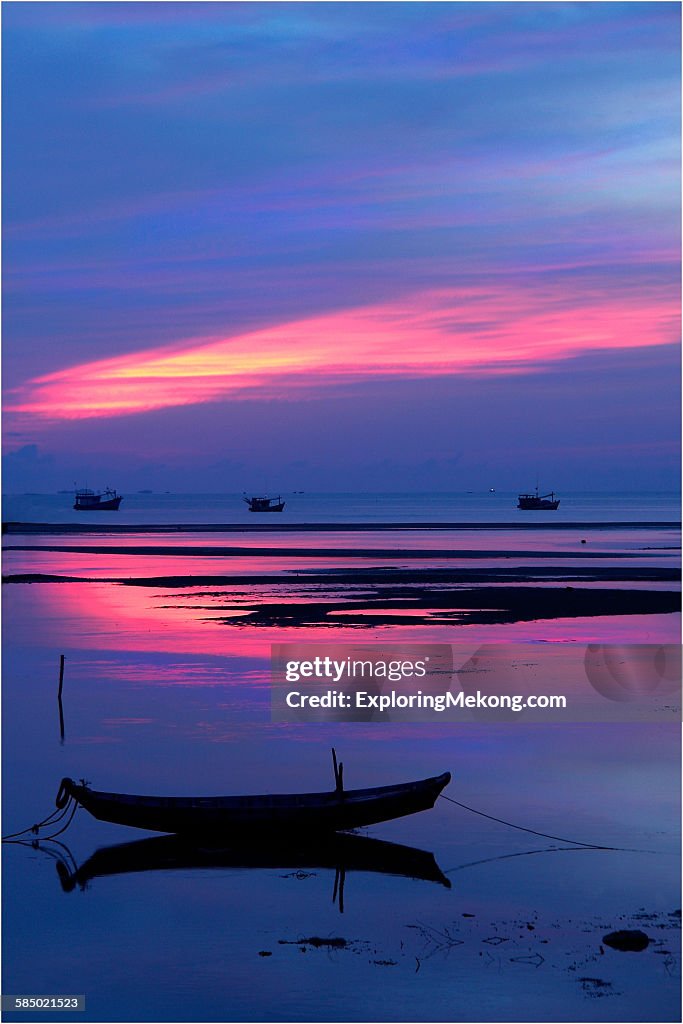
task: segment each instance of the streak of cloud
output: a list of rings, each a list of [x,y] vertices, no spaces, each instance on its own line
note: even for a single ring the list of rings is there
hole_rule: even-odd
[[[498,375],[530,370],[586,352],[655,346],[676,340],[677,308],[675,300],[660,297],[658,303],[608,302],[596,295],[571,295],[546,285],[523,291],[514,288],[457,290],[419,293],[397,302],[341,311],[217,339],[192,339],[175,345],[87,363],[36,378],[16,391],[11,410],[54,419],[72,419],[121,415],[249,395],[270,399],[318,394],[324,389],[375,378],[420,378],[462,373],[473,375]]]

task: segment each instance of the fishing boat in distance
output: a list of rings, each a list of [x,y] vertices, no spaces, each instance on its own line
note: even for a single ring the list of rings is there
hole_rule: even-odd
[[[118,495],[116,491],[108,488],[101,492],[96,492],[87,488],[83,488],[75,490],[75,500],[73,508],[80,511],[111,511],[118,510],[123,496]]]
[[[56,800],[57,807],[63,809],[72,799],[97,819],[127,826],[165,833],[211,837],[222,837],[296,832],[309,835],[346,831],[409,815],[432,808],[436,800],[451,778],[450,773],[419,781],[382,787],[345,791],[343,787],[343,764],[338,766],[334,758],[336,788],[330,792],[278,795],[204,797],[176,797],[142,796],[92,790],[84,780],[77,784],[70,778],[63,778]]]
[[[560,499],[556,499],[554,492],[543,495],[539,495],[539,489],[537,484],[535,493],[519,494],[517,508],[523,510],[557,510],[560,503]]]
[[[282,512],[286,504],[279,495],[277,498],[265,497],[249,497],[245,495],[242,500],[248,505],[250,512]]]

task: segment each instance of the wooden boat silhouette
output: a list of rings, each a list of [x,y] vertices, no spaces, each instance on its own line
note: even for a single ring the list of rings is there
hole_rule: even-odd
[[[336,785],[332,792],[246,796],[193,797],[142,796],[92,790],[83,780],[78,784],[69,778],[63,778],[57,797],[57,807],[64,807],[72,798],[97,819],[152,831],[216,837],[246,833],[275,832],[290,830],[306,834],[345,831],[408,815],[432,808],[438,796],[451,779],[450,773],[415,782],[382,787],[345,791],[343,787],[343,764],[338,765],[333,753]]]
[[[285,506],[285,503],[279,495],[277,498],[264,496],[261,497],[255,496],[250,497],[244,494],[243,500],[248,506],[250,512],[282,512]]]
[[[358,835],[347,834],[341,835],[332,834],[312,842],[290,841],[275,842],[201,843],[176,835],[154,837],[98,849],[79,867],[71,867],[63,859],[57,860],[57,869],[63,890],[70,893],[78,886],[84,889],[93,879],[117,875],[181,869],[290,869],[296,871],[315,869],[332,869],[341,876],[348,871],[371,872],[432,882],[450,888],[451,882],[440,869],[432,853],[415,848]]]
[[[544,495],[539,494],[538,484],[534,493],[519,494],[517,508],[521,510],[539,511],[540,510],[557,510],[560,504],[560,498],[556,499],[554,491]]]
[[[82,488],[75,491],[74,509],[84,511],[109,511],[118,510],[121,502],[124,499],[114,489],[108,488],[102,492],[96,492],[88,488]]]

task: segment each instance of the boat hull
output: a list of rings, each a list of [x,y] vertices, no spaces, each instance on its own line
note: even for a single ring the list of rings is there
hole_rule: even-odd
[[[280,495],[276,498],[272,498],[265,496],[260,497],[256,496],[249,497],[244,495],[243,500],[247,505],[250,512],[282,512],[285,506],[285,501],[282,500]]]
[[[111,511],[118,510],[123,496],[119,496],[115,498],[89,504],[77,503],[74,504],[73,508],[78,511]]]
[[[540,499],[526,500],[520,498],[518,502],[518,509],[535,511],[544,510],[555,510],[559,507],[560,503],[559,499],[553,501]]]
[[[307,833],[327,833],[350,830],[430,809],[451,778],[449,772],[440,776],[416,782],[372,789],[308,794],[230,797],[147,797],[96,791],[67,779],[63,780],[62,789],[97,819],[132,827],[173,834],[213,836],[227,836],[245,833],[275,832],[292,829]]]

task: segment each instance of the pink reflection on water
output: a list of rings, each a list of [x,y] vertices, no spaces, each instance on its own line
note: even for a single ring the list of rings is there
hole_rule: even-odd
[[[269,664],[259,669],[250,669],[240,665],[239,674],[231,670],[231,660],[225,660],[215,664],[210,661],[164,660],[162,673],[157,663],[99,659],[88,659],[88,670],[102,682],[125,682],[133,686],[190,686],[199,685],[209,687],[232,685],[246,685],[251,688],[270,685],[270,673]]]
[[[331,548],[348,550],[365,549],[452,549],[481,551],[500,550],[527,551],[532,554],[538,551],[564,551],[588,554],[593,550],[614,552],[641,551],[671,555],[680,552],[680,536],[675,530],[659,529],[655,532],[641,527],[636,522],[632,527],[613,531],[587,523],[584,529],[508,529],[501,527],[494,529],[431,530],[421,529],[338,531],[334,530],[319,532],[311,530],[254,532],[146,533],[127,532],[122,534],[69,535],[26,537],[15,536],[11,538],[12,544],[28,543],[48,549],[55,546],[105,549],[118,547],[141,548],[157,547],[172,551],[185,548],[223,547],[228,548],[278,548],[304,550],[327,549]]]
[[[5,574],[35,573],[96,579],[173,578],[179,582],[195,577],[279,575],[301,580],[301,574],[313,574],[327,570],[348,571],[380,567],[387,572],[387,582],[391,582],[391,569],[412,571],[421,568],[463,569],[467,570],[534,567],[543,556],[528,550],[502,557],[479,556],[447,557],[431,554],[427,547],[423,558],[405,558],[398,552],[389,556],[354,555],[229,555],[184,555],[180,552],[165,555],[131,554],[112,554],[105,550],[97,554],[85,552],[17,551],[7,548],[4,553]],[[623,567],[638,568],[676,566],[679,561],[675,552],[642,552],[635,558],[563,557],[558,564],[561,573],[577,567],[599,569],[615,565]]]
[[[241,534],[235,535],[193,534],[189,543],[175,532],[154,535],[132,534],[89,537],[59,537],[37,544],[34,551],[12,550],[19,546],[18,539],[5,547],[6,571],[88,575],[97,579],[135,574],[137,578],[169,575],[282,573],[340,566],[347,568],[368,567],[367,556],[315,554],[333,549],[345,552],[370,551],[390,551],[386,564],[409,568],[417,564],[453,566],[458,564],[457,558],[440,558],[430,552],[447,551],[478,552],[478,558],[464,557],[464,565],[475,566],[517,565],[543,557],[544,551],[578,556],[562,558],[561,565],[605,566],[610,559],[598,555],[627,555],[616,564],[629,564],[631,555],[639,566],[679,564],[680,540],[673,530],[646,530],[638,527],[617,531],[605,531],[587,526],[586,530],[423,530],[305,532],[275,532],[267,535]],[[123,547],[134,549],[159,548],[158,554],[138,553],[117,554],[110,550]],[[424,552],[424,559],[401,558],[400,549]],[[50,551],[50,546],[97,549],[97,551]],[[200,553],[206,548],[225,549],[225,556]],[[254,554],[227,554],[233,549],[252,549]],[[302,554],[278,554],[279,547]],[[492,556],[491,551],[505,552],[504,558]]]
[[[193,606],[194,596],[205,602],[206,595],[191,588],[182,590],[183,603],[177,605],[178,592],[93,582],[89,584],[14,584],[5,603],[5,629],[15,642],[56,649],[68,647],[121,651],[180,653],[268,658],[270,643],[288,641],[350,642],[359,640],[358,627],[332,624],[328,627],[251,627],[247,618],[230,625],[200,614]],[[371,626],[362,630],[362,641],[432,642],[561,641],[580,643],[678,643],[680,635],[680,614],[659,614],[557,619],[505,624],[477,625],[447,623]]]

